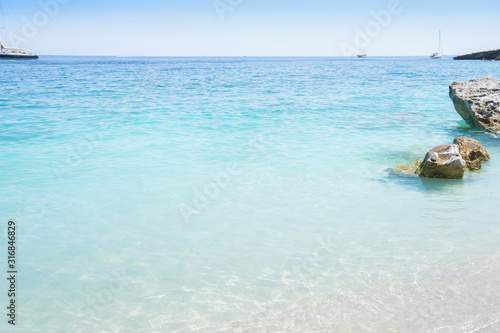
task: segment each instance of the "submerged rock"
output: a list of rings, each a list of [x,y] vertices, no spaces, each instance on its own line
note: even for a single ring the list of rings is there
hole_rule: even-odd
[[[458,137],[454,139],[454,144],[458,145],[461,157],[465,161],[467,170],[477,170],[481,169],[482,163],[484,161],[490,161],[490,156],[486,150],[480,145],[479,141],[465,137]]]
[[[487,77],[479,79],[473,79],[467,82],[453,82],[450,86],[450,97],[453,101],[456,110],[465,121],[471,126],[483,130],[487,130],[496,133],[500,133],[500,81]]]
[[[411,164],[407,164],[399,166],[391,170],[395,173],[402,175],[413,175],[417,176],[419,174],[420,170],[420,166],[423,161],[424,160],[420,160]]]
[[[441,145],[434,148],[428,152],[420,166],[420,171],[418,175],[419,177],[430,178],[455,179],[462,179],[466,168],[466,164],[461,155],[457,144],[452,144],[450,145]]]

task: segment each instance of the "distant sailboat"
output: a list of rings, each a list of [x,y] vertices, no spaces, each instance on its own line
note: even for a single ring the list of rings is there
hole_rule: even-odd
[[[1,38],[0,40],[0,59],[38,59],[39,57],[35,54],[32,53],[25,49],[19,48],[13,48],[5,47],[1,42]]]
[[[439,32],[439,41],[438,52],[433,53],[430,57],[432,59],[442,59],[444,58],[443,53],[442,41],[441,36],[441,29]]]
[[[357,55],[358,58],[365,58],[367,57],[366,53],[361,51],[361,47],[359,47],[359,53]]]
[[[13,48],[4,46],[2,42],[1,35],[0,33],[0,60],[3,59],[37,59],[38,57],[37,55],[32,53],[25,49],[21,48]],[[0,15],[3,19],[3,8],[1,2],[0,3]],[[5,27],[1,26],[0,26],[0,30],[1,30]]]

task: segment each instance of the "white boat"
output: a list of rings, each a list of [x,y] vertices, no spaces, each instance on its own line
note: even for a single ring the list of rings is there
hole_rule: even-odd
[[[37,59],[38,57],[37,55],[25,49],[21,48],[15,48],[7,47],[2,43],[1,34],[1,32],[0,35],[0,60],[5,59]],[[0,3],[0,17],[4,18],[3,17],[3,8],[1,2]],[[4,27],[0,25],[0,32]]]
[[[442,41],[441,36],[441,29],[439,32],[439,41],[438,52],[433,53],[430,57],[432,59],[442,59],[444,58],[443,53]]]
[[[19,48],[13,48],[5,47],[1,42],[1,38],[0,40],[0,59],[38,59],[39,57],[35,54],[32,53],[25,49]]]

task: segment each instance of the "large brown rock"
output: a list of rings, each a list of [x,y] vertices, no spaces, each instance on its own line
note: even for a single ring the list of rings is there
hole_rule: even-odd
[[[490,157],[486,150],[480,145],[479,141],[470,138],[464,137],[458,137],[454,139],[454,143],[458,146],[461,157],[465,161],[467,170],[477,170],[481,169],[482,163],[484,161],[489,161]]]
[[[428,152],[420,166],[420,171],[418,175],[419,177],[430,178],[455,179],[462,179],[467,165],[461,156],[458,145],[453,144],[451,145],[441,145],[434,148]]]
[[[477,140],[472,139],[465,137],[455,137],[454,144],[448,145],[441,145],[434,148],[427,153],[424,159],[411,164],[402,165],[391,170],[394,174],[416,176],[427,178],[462,179],[465,171],[470,170],[480,170],[483,161],[489,161],[490,157],[486,150],[480,144]]]
[[[467,82],[453,82],[450,86],[450,97],[453,101],[456,110],[465,121],[471,126],[483,130],[487,130],[496,133],[500,133],[500,81],[487,77],[479,79],[473,79]]]

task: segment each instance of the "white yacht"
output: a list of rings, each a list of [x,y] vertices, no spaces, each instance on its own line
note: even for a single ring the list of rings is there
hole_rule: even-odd
[[[1,34],[0,35],[0,60],[5,59],[36,59],[39,57],[35,54],[34,54],[27,50],[22,48],[15,48],[7,47],[2,43]],[[0,18],[3,18],[3,9],[1,1],[0,4]],[[1,26],[0,27],[0,32],[5,27]],[[0,24],[2,23],[1,21]]]

